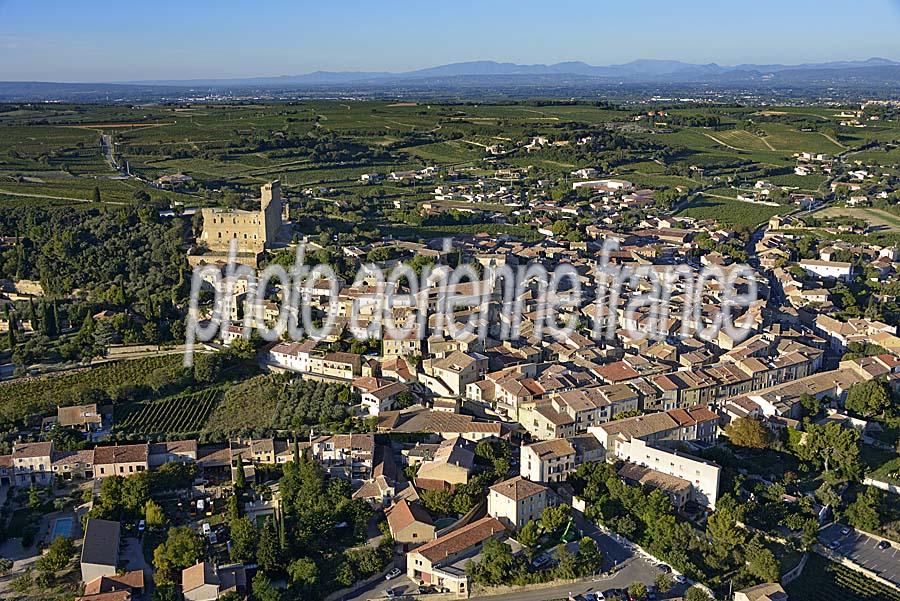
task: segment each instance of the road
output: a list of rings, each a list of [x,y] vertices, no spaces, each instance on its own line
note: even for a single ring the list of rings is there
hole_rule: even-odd
[[[900,586],[900,550],[895,542],[888,548],[883,550],[878,548],[881,539],[875,538],[864,533],[851,528],[847,535],[841,534],[841,530],[847,526],[839,523],[834,523],[821,530],[819,534],[819,540],[834,553],[841,555],[856,564],[899,586]],[[830,544],[835,541],[839,544],[836,549],[831,549]]]

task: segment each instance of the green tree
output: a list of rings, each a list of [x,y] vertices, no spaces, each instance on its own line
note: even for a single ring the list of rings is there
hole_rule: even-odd
[[[780,577],[780,571],[778,562],[771,551],[762,544],[760,540],[754,539],[747,546],[745,550],[746,567],[748,572],[763,582],[778,582]]]
[[[685,592],[684,601],[711,601],[711,597],[701,588],[698,586],[693,586]]]
[[[467,566],[467,572],[474,581],[485,586],[495,586],[506,583],[516,563],[509,546],[495,539],[491,538],[484,542],[480,561],[472,561]]]
[[[576,556],[576,560],[578,565],[578,576],[585,576],[597,572],[602,567],[603,555],[595,540],[586,536],[579,541],[578,551]]]
[[[195,564],[203,558],[204,544],[200,536],[188,527],[183,526],[170,529],[166,541],[158,546],[153,552],[153,564],[156,569],[156,582],[163,584],[173,583],[180,571]]]
[[[248,518],[244,517],[238,519],[231,523],[231,549],[230,556],[233,562],[250,563],[256,559],[259,534],[252,521]]]
[[[849,524],[861,530],[869,532],[876,532],[879,530],[881,521],[878,509],[881,502],[881,494],[879,490],[871,486],[867,486],[846,509],[844,513],[844,517]]]
[[[858,383],[850,387],[846,397],[845,406],[847,410],[863,416],[868,417],[882,414],[891,407],[891,396],[886,384],[880,378]]]
[[[242,457],[238,457],[235,473],[234,486],[236,491],[243,491],[246,486],[246,480],[243,463]]]
[[[628,588],[628,593],[631,598],[637,600],[643,601],[647,596],[647,587],[644,583],[640,582],[633,582]]]
[[[540,539],[541,534],[539,524],[534,520],[529,520],[519,531],[515,538],[524,548],[529,559],[533,558],[536,549]]]
[[[71,539],[61,536],[57,536],[50,544],[46,552],[37,560],[36,565],[37,569],[43,572],[54,573],[61,570],[67,566],[69,562],[75,554],[75,548]]]
[[[303,590],[309,591],[315,587],[318,583],[319,573],[315,562],[311,559],[307,557],[300,557],[289,564],[287,570],[288,575],[292,584],[299,587]]]
[[[862,471],[859,462],[859,433],[853,429],[844,428],[838,423],[829,423],[823,426],[812,424],[808,426],[804,442],[797,447],[798,456],[803,460],[811,463],[816,467],[823,467],[826,474],[844,480],[856,479]]]
[[[716,510],[707,520],[707,532],[715,542],[731,550],[744,542],[744,530],[737,525],[743,520],[744,510],[731,495],[726,494],[721,497],[717,504]]]
[[[147,500],[144,506],[144,517],[147,528],[161,528],[165,526],[167,522],[166,516],[161,506],[152,500]]]
[[[272,519],[267,519],[260,533],[257,550],[257,563],[262,571],[268,575],[273,575],[281,570],[281,560],[280,562],[281,551],[278,534]]]
[[[99,188],[100,187],[95,186],[93,192],[93,202],[96,203],[100,203],[101,201],[101,194]]]
[[[553,533],[567,523],[570,511],[570,507],[564,503],[558,506],[546,508],[541,517],[541,526],[545,533]]]
[[[737,446],[760,449],[768,447],[771,442],[771,433],[761,421],[754,419],[741,417],[734,420],[726,427],[725,432],[731,443]]]
[[[661,573],[657,575],[655,581],[655,585],[657,589],[661,592],[667,592],[674,586],[674,582],[672,578],[669,574],[665,573]]]
[[[252,599],[255,601],[281,601],[281,592],[274,587],[268,577],[262,572],[258,572],[254,577],[252,581]]]

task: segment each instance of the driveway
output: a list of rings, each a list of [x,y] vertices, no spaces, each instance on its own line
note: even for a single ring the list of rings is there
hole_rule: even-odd
[[[410,580],[405,573],[388,581],[383,578],[374,582],[355,591],[350,595],[344,597],[339,601],[363,601],[371,599],[382,599],[387,600],[386,590],[391,588],[402,594],[413,594],[418,586]],[[427,596],[422,598],[427,599]]]
[[[132,537],[123,538],[120,554],[120,561],[126,565],[126,570],[130,571],[135,570],[142,570],[144,573],[145,583],[152,583],[152,568],[146,564],[140,539]]]
[[[879,549],[878,545],[881,540],[851,528],[847,535],[842,535],[841,530],[847,526],[838,523],[834,523],[821,530],[819,534],[819,539],[829,550],[846,558],[856,564],[899,586],[900,586],[900,550],[897,543],[893,543],[886,549]],[[835,548],[831,548],[831,544],[836,541],[839,545]]]

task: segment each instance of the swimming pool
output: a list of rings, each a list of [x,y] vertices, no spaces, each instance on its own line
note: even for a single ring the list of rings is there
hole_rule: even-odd
[[[71,538],[72,534],[73,522],[74,521],[72,517],[63,517],[55,520],[52,530],[50,539],[51,541],[61,536]]]

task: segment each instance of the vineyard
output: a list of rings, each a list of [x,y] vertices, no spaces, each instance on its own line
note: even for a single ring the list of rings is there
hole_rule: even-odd
[[[900,601],[900,593],[851,569],[832,562],[814,553],[809,556],[808,562],[801,576],[786,586],[791,601]]]
[[[70,405],[79,403],[78,393],[88,389],[97,389],[108,393],[117,387],[129,385],[138,386],[146,384],[150,375],[157,369],[176,370],[181,366],[182,358],[177,355],[169,355],[109,363],[96,368],[26,379],[13,380],[7,383],[0,384],[0,420],[11,422],[23,419],[30,415],[45,413],[55,409],[57,405]]]
[[[137,434],[182,433],[189,433],[201,431],[223,395],[222,389],[209,389],[203,391],[166,398],[156,401],[131,404],[122,408],[121,414],[116,416],[116,430]]]

